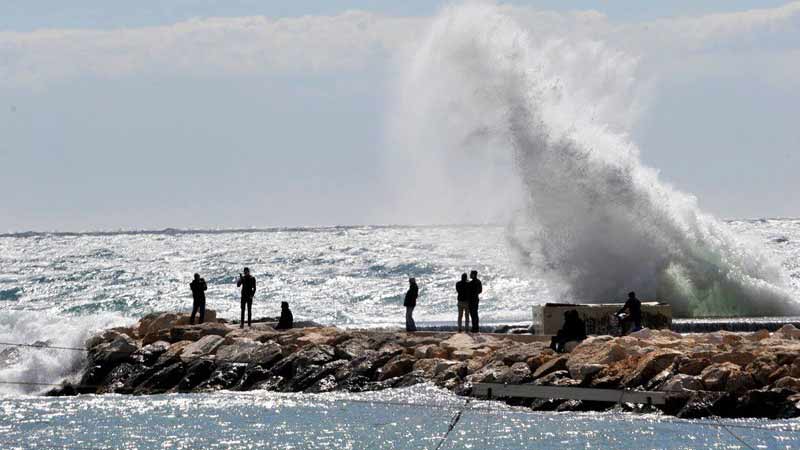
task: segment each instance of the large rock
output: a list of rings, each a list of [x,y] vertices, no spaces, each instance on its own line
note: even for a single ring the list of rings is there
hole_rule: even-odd
[[[92,347],[89,352],[89,359],[97,364],[113,364],[130,359],[131,355],[138,350],[136,343],[132,338],[124,334],[117,333],[115,338],[109,342],[103,342]]]
[[[508,377],[511,369],[500,361],[495,361],[484,367],[475,373],[466,377],[466,381],[470,382],[474,384],[479,383],[500,383]]]
[[[786,339],[800,339],[800,329],[791,324],[785,324],[774,334]]]
[[[350,360],[362,355],[366,351],[371,348],[369,342],[365,339],[353,338],[355,339],[350,339],[335,346],[335,354],[336,358]]]
[[[283,377],[288,380],[290,379],[298,372],[309,366],[321,366],[333,360],[335,351],[333,347],[326,345],[311,344],[281,360],[273,367],[273,373]]]
[[[149,378],[137,386],[134,391],[134,394],[151,394],[164,393],[178,384],[185,374],[185,365],[181,362],[177,362],[169,365],[158,371]]]
[[[414,368],[415,358],[409,355],[398,355],[387,362],[384,366],[377,370],[376,376],[378,381],[382,381],[404,375],[408,373]]]
[[[171,342],[177,342],[183,340],[188,340],[195,341],[209,335],[225,336],[233,330],[227,325],[213,322],[204,322],[204,324],[175,326],[169,330]]]
[[[140,364],[151,365],[155,363],[161,355],[165,353],[169,348],[171,344],[165,341],[158,341],[156,342],[145,346],[139,349],[132,355],[132,359]]]
[[[700,374],[705,368],[711,364],[711,359],[700,357],[689,357],[683,356],[678,358],[675,362],[677,372],[683,374],[695,376]]]
[[[530,358],[540,353],[545,347],[544,343],[535,342],[518,345],[514,345],[498,350],[494,356],[495,360],[498,360],[509,366],[519,362],[525,362]]]
[[[582,379],[589,373],[598,373],[597,366],[605,366],[624,359],[629,356],[628,351],[621,345],[615,341],[588,339],[579,345],[568,355],[567,368],[574,379]]]
[[[181,392],[188,392],[196,387],[209,378],[216,368],[216,364],[212,361],[207,359],[198,359],[189,363],[186,368],[186,372],[184,376],[177,385],[177,390]]]
[[[703,390],[704,388],[703,382],[696,376],[679,373],[673,376],[660,386],[659,390],[666,392],[687,392]]]
[[[213,354],[218,347],[222,345],[224,338],[218,335],[208,335],[186,346],[181,353],[181,358],[185,360],[190,359],[195,359]]]
[[[789,389],[773,388],[775,389],[766,389],[750,390],[739,398],[738,407],[736,412],[736,416],[741,417],[760,417],[773,419],[788,418],[793,418],[800,415],[800,410],[795,403],[789,399],[795,392]]]
[[[223,345],[216,349],[216,362],[232,362],[255,363],[267,368],[271,367],[279,360],[283,357],[281,346],[274,342],[263,343],[244,338],[236,340],[233,344],[227,345]]]
[[[533,372],[532,377],[535,379],[546,376],[554,372],[559,371],[567,370],[567,366],[568,356],[566,355],[551,359],[540,366]]]
[[[667,349],[661,349],[647,354],[640,359],[634,371],[623,378],[623,383],[627,386],[631,387],[641,385],[645,383],[658,374],[672,365],[674,360],[683,354],[678,351]]]
[[[214,390],[235,388],[246,371],[248,365],[241,363],[224,363],[217,366],[208,379],[199,384],[195,390]]]

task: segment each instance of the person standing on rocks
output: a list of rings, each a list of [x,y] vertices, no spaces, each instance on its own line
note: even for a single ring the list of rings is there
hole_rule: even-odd
[[[472,327],[471,331],[475,333],[479,332],[479,319],[478,315],[479,301],[479,296],[482,292],[482,282],[477,278],[478,272],[474,270],[470,272],[470,282],[468,283],[469,289],[468,288],[469,296],[469,310],[472,322]]]
[[[406,332],[415,332],[416,328],[413,316],[413,311],[416,305],[416,301],[418,296],[418,287],[415,278],[409,278],[409,288],[405,296],[404,302],[404,306],[406,309]]]
[[[462,332],[462,316],[464,319],[464,325],[467,330],[470,328],[470,312],[469,304],[470,306],[469,288],[468,277],[466,273],[462,273],[460,281],[456,283],[458,314],[457,325],[458,323],[458,333]]]
[[[635,292],[630,292],[628,295],[628,299],[622,308],[617,313],[618,316],[627,310],[629,317],[624,321],[632,321],[634,325],[632,332],[638,331],[642,329],[641,301],[636,296]],[[623,328],[623,334],[627,334],[626,330],[627,328],[627,322]]]
[[[205,292],[207,289],[206,281],[197,273],[195,273],[193,281],[189,284],[193,298],[193,307],[189,323],[194,324],[195,317],[199,310],[199,322],[201,325],[204,321],[205,313]]]
[[[251,276],[249,267],[244,267],[244,274],[240,274],[237,283],[237,287],[241,287],[241,313],[240,328],[244,328],[245,313],[245,309],[247,309],[247,323],[249,327],[252,327],[251,321],[252,319],[252,306],[254,295],[256,291],[256,281],[255,277]]]

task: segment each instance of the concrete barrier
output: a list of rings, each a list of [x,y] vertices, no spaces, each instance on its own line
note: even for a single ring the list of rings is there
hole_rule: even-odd
[[[543,305],[533,305],[532,310],[532,319],[533,333],[539,335],[555,335],[563,324],[564,312],[575,309],[586,324],[586,332],[590,335],[619,335],[619,326],[613,316],[623,305],[622,303],[587,304],[547,303]],[[668,304],[657,302],[642,302],[642,326],[653,329],[669,329],[672,321],[671,308]]]

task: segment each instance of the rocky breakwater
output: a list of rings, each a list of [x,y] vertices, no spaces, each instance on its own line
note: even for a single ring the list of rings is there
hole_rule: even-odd
[[[659,407],[665,413],[692,419],[711,415],[734,417],[794,417],[800,415],[800,330],[788,325],[777,332],[681,334],[672,332],[644,330],[625,337],[598,336],[589,338],[566,354],[555,354],[542,342],[522,342],[515,336],[488,334],[416,333],[344,330],[330,327],[311,327],[278,332],[265,324],[243,329],[216,321],[212,312],[210,321],[201,325],[188,325],[185,314],[159,313],[146,316],[133,326],[103,331],[87,340],[88,360],[78,382],[67,383],[47,394],[112,393],[143,394],[263,389],[286,392],[369,391],[430,382],[461,395],[470,395],[474,383],[482,382],[668,391],[668,404]],[[577,401],[505,399],[509,402],[539,410],[575,411],[628,407],[618,405]]]

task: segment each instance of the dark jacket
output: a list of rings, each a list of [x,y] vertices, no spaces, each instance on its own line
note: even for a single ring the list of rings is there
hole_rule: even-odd
[[[562,329],[558,331],[558,335],[564,338],[565,341],[573,341],[571,340],[580,341],[586,339],[586,330],[584,321],[576,315],[566,319]]]
[[[479,296],[482,292],[482,284],[479,279],[475,278],[468,283],[469,287],[469,299],[470,303],[477,304],[479,301]]]
[[[622,309],[618,312],[622,312],[626,310],[629,312],[631,319],[637,323],[641,321],[641,301],[635,297],[631,298],[629,297]]]
[[[193,299],[199,301],[205,301],[205,292],[207,289],[207,285],[204,279],[200,278],[199,280],[193,280],[190,284],[190,288],[192,292]]]
[[[418,295],[418,286],[415,284],[410,286],[405,296],[404,303],[403,305],[406,307],[416,307],[416,302]]]
[[[288,308],[282,308],[281,315],[278,323],[275,329],[291,329],[293,326],[293,315],[290,309]]]
[[[256,291],[256,279],[252,275],[248,275],[240,278],[237,282],[237,287],[241,286],[241,299],[252,299]]]
[[[458,302],[468,302],[470,298],[469,291],[469,283],[466,281],[460,281],[456,283],[457,299]]]

